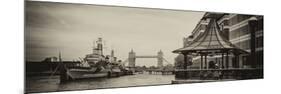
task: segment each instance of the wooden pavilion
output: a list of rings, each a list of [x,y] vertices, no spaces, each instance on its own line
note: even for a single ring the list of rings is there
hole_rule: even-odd
[[[239,65],[239,55],[245,54],[249,54],[249,52],[239,48],[234,45],[228,40],[223,35],[221,30],[217,22],[217,18],[213,16],[206,16],[202,18],[204,19],[208,19],[210,20],[204,32],[184,47],[173,51],[173,53],[177,53],[185,55],[184,56],[184,62],[183,67],[185,72],[184,73],[186,77],[186,73],[187,74],[190,76],[193,76],[185,71],[194,71],[194,69],[187,69],[188,63],[187,56],[190,55],[200,56],[201,61],[200,64],[200,69],[195,71],[199,71],[199,74],[202,75],[202,70],[205,71],[220,71],[220,72],[225,70],[234,73],[234,71],[238,69],[240,72],[241,68],[242,67],[230,68],[229,67],[229,60],[230,54],[234,59],[232,63],[236,63],[237,66],[237,63],[239,67],[243,65]],[[211,62],[207,62],[207,56],[221,56],[221,62],[214,62],[219,66],[215,68],[211,66],[213,64],[208,64]]]
[[[239,48],[234,45],[229,41],[225,38],[220,30],[216,20],[217,19],[210,17],[204,19],[210,19],[210,21],[207,26],[207,27],[203,33],[197,37],[192,41],[186,47],[178,49],[173,51],[175,53],[180,53],[184,55],[185,57],[186,58],[188,54],[199,55],[201,56],[200,69],[209,69],[209,65],[207,61],[207,56],[221,55],[222,62],[219,65],[220,68],[228,68],[229,64],[229,56],[231,53],[234,57],[235,55],[235,59],[239,59],[239,55],[244,54],[248,54],[248,52],[244,50]],[[185,63],[187,63],[187,61],[185,58]],[[224,62],[225,60],[223,59],[226,59],[226,62]],[[186,67],[187,66],[183,67],[186,68]],[[204,62],[203,60],[204,57]],[[234,60],[237,61],[239,60]],[[238,62],[233,62],[236,63]]]

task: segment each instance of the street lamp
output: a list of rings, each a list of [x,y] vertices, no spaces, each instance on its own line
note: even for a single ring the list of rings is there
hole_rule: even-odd
[[[257,18],[253,16],[253,17],[250,18],[248,22],[249,26],[250,36],[251,40],[250,41],[250,52],[251,50],[250,60],[251,60],[250,64],[254,69],[256,66],[256,57],[255,59],[256,55],[256,33],[255,33],[257,30],[258,21],[257,21],[258,19]]]

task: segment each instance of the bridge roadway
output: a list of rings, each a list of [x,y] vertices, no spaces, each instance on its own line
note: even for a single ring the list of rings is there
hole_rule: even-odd
[[[135,58],[158,58],[160,56],[135,56]]]

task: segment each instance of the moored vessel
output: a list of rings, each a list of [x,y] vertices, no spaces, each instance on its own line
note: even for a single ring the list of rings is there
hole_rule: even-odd
[[[114,57],[113,50],[111,56],[110,55],[104,56],[103,53],[103,47],[102,38],[97,38],[99,39],[95,42],[94,43],[93,52],[89,54],[86,55],[85,58],[81,59],[81,64],[80,66],[70,67],[62,67],[64,68],[62,72],[65,72],[60,76],[65,76],[67,77],[63,77],[67,80],[72,80],[89,78],[93,78],[110,77],[117,77],[123,74],[120,68],[121,68],[121,62],[117,62],[116,59],[116,57]]]

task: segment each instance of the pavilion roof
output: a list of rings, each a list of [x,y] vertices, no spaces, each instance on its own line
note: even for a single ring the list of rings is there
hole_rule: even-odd
[[[216,20],[211,18],[210,22],[208,23],[207,27],[203,33],[197,37],[186,46],[185,47],[172,51],[175,53],[180,53],[197,52],[217,52],[228,51],[230,50],[235,53],[235,52],[240,53],[249,53],[239,48],[234,45],[228,40],[225,38],[220,30]]]

